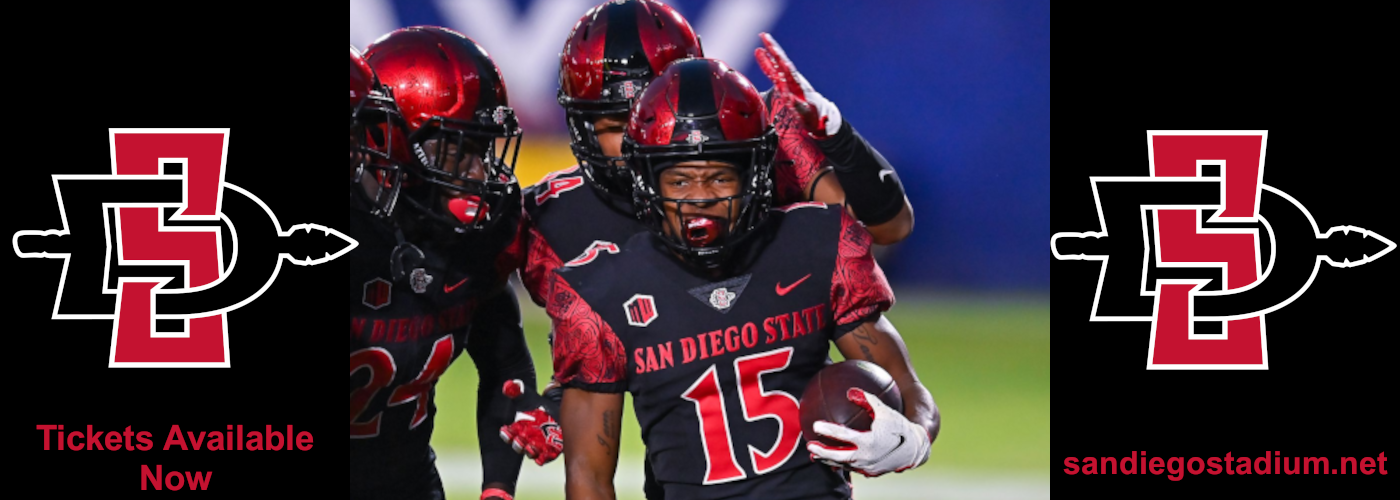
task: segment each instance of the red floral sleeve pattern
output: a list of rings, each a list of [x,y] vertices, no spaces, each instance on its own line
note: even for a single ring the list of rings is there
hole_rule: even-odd
[[[550,292],[548,288],[554,270],[562,266],[562,261],[547,242],[536,226],[532,224],[527,224],[524,246],[528,249],[521,274],[522,283],[536,304],[543,307]]]
[[[550,294],[546,310],[553,323],[554,335],[552,348],[555,380],[564,387],[574,387],[596,392],[623,392],[626,369],[625,347],[610,327],[575,291],[558,273],[550,272]]]
[[[524,232],[526,228],[525,219],[523,213],[511,243],[498,254],[496,261],[496,272],[500,284],[505,284],[511,274],[522,266],[526,257],[527,236]]]
[[[787,106],[779,105],[773,112],[772,119],[778,138],[778,150],[774,166],[777,204],[779,206],[808,200],[811,184],[827,163],[825,156],[807,133],[797,113]]]
[[[870,253],[871,238],[867,230],[846,212],[841,211],[842,225],[837,260],[832,280],[832,304],[838,337],[854,328],[875,314],[889,309],[894,303],[895,297],[883,272]]]

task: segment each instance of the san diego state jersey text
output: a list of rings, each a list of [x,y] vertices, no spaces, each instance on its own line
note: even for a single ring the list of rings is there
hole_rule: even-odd
[[[494,293],[512,293],[505,286],[505,272],[517,266],[520,252],[515,242],[502,251],[503,243],[468,245],[462,241],[434,240],[411,245],[386,222],[352,210],[349,234],[361,244],[350,253],[350,409],[351,491],[373,497],[408,498],[435,477],[429,443],[436,409],[432,401],[436,382],[467,345],[470,324],[478,304]]]
[[[893,305],[893,293],[869,252],[869,234],[840,208],[807,202],[777,210],[748,246],[735,252],[735,271],[717,280],[693,274],[648,233],[634,235],[615,252],[601,253],[589,264],[565,267],[553,275],[548,311],[555,324],[555,377],[564,386],[599,392],[630,392],[657,481],[663,486],[668,500],[762,495],[765,500],[785,498],[848,498],[851,490],[843,475],[810,460],[801,440],[797,398],[815,373],[829,363],[828,344]]]

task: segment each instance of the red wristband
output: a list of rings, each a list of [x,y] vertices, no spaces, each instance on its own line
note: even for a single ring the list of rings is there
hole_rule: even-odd
[[[489,488],[482,492],[481,499],[484,500],[490,497],[497,497],[502,498],[505,500],[514,500],[511,494],[498,488]]]

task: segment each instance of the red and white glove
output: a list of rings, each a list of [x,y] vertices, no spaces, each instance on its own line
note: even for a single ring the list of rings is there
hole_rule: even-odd
[[[814,460],[820,460],[829,464],[848,467],[868,477],[875,477],[890,472],[900,472],[923,464],[929,457],[931,440],[927,430],[886,405],[877,397],[857,388],[850,388],[847,393],[848,400],[867,409],[872,414],[872,422],[870,431],[860,431],[823,421],[816,422],[813,427],[816,433],[850,443],[850,447],[836,447],[826,446],[816,441],[809,442],[808,449]]]
[[[542,466],[558,457],[563,451],[563,440],[560,427],[554,417],[542,405],[535,408],[517,412],[513,423],[501,427],[500,436],[505,442],[510,443],[515,451],[526,455],[534,460],[536,464]],[[503,394],[512,399],[519,398],[523,392],[524,385],[518,378],[504,383]]]
[[[843,121],[836,105],[815,91],[805,78],[801,75],[776,41],[767,33],[759,33],[765,47],[755,48],[755,57],[761,69],[774,84],[773,108],[784,105],[789,106],[800,116],[805,127],[810,135],[819,140],[837,134]]]

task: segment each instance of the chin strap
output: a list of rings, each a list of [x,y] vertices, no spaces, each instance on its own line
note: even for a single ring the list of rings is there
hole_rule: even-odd
[[[422,267],[426,259],[424,252],[415,245],[408,242],[400,228],[395,227],[395,237],[397,244],[390,257],[390,267],[391,275],[395,281],[403,280],[413,269]]]

